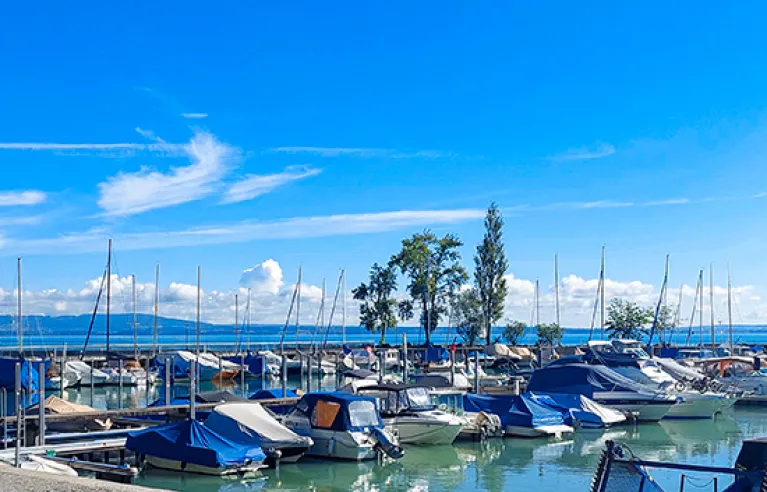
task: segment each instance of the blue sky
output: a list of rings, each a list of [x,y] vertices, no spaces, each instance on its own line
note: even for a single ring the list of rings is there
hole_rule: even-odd
[[[263,321],[281,318],[299,263],[304,267],[306,283],[316,287],[346,267],[350,287],[363,279],[371,262],[387,260],[404,236],[428,227],[440,232],[455,231],[467,244],[463,252],[468,267],[481,231],[481,212],[494,199],[505,211],[507,250],[514,278],[509,317],[528,318],[531,283],[540,276],[550,303],[553,254],[558,251],[566,288],[565,324],[586,324],[602,245],[607,245],[611,292],[651,304],[661,280],[664,254],[671,254],[671,285],[694,284],[698,269],[714,263],[717,286],[724,286],[726,263],[731,263],[742,322],[767,321],[764,251],[767,130],[767,34],[761,24],[767,6],[759,2],[593,3],[541,2],[340,2],[242,3],[223,6],[191,1],[183,4],[77,2],[32,8],[21,3],[6,6],[0,24],[0,160],[2,166],[0,282],[10,308],[17,254],[23,256],[30,310],[54,314],[85,311],[103,266],[106,237],[114,237],[118,275],[136,274],[146,296],[158,261],[170,315],[189,315],[182,287],[195,282],[195,266],[202,264],[210,320],[224,320],[238,285],[262,291]]]

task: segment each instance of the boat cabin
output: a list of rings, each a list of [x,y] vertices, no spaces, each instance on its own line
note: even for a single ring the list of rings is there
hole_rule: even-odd
[[[374,397],[377,399],[380,412],[383,417],[390,417],[403,414],[434,410],[436,405],[432,401],[429,389],[423,386],[418,385],[396,384],[391,384],[387,385],[379,385],[366,387],[358,389],[358,393]]]

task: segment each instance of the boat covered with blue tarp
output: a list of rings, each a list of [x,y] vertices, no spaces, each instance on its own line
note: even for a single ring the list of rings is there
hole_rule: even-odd
[[[583,395],[555,393],[529,393],[530,397],[536,401],[549,407],[558,409],[566,413],[565,423],[573,427],[592,428],[604,428],[627,421],[626,414],[597,403]]]
[[[523,437],[534,437],[550,435],[558,435],[573,432],[573,428],[566,423],[570,413],[558,408],[551,407],[537,400],[528,394],[516,395],[481,395],[468,393],[464,397],[464,411],[474,413],[483,412],[497,415],[500,420],[506,434]]]
[[[134,452],[151,465],[160,468],[172,470],[215,475],[224,475],[256,471],[267,457],[259,445],[247,445],[229,440],[194,419],[179,422],[129,433],[126,442],[126,448]]]

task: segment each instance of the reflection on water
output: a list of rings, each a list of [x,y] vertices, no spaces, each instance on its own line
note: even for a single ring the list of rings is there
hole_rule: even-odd
[[[732,466],[744,438],[767,435],[767,409],[739,408],[727,415],[711,421],[684,420],[616,427],[608,430],[581,430],[564,439],[497,439],[482,443],[458,442],[451,446],[407,447],[405,457],[399,461],[352,463],[305,459],[295,465],[283,465],[280,470],[264,470],[255,479],[225,479],[152,470],[145,471],[137,480],[140,485],[190,492],[214,491],[228,492],[285,490],[289,491],[406,490],[478,490],[496,492],[511,490],[587,490],[597,461],[607,439],[627,444],[636,456],[650,460],[671,460],[704,465]],[[96,388],[91,396],[90,388],[64,390],[64,396],[69,400],[100,408],[140,407],[164,395],[164,386],[149,389],[141,388]],[[654,477],[671,490],[678,489],[678,474],[654,471]],[[312,389],[334,389],[336,377],[330,376],[313,382]],[[262,388],[260,381],[247,381],[246,395]],[[218,384],[203,383],[201,391],[222,389]],[[188,387],[180,386],[173,390],[179,396],[188,394]],[[225,387],[236,394],[244,394],[237,384]],[[291,378],[288,386],[297,387],[301,381]]]

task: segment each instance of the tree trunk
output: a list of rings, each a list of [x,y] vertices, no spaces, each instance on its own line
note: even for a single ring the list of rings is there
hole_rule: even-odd
[[[384,344],[385,342],[386,331],[386,327],[384,325],[381,330],[381,336],[379,344],[379,346]]]

